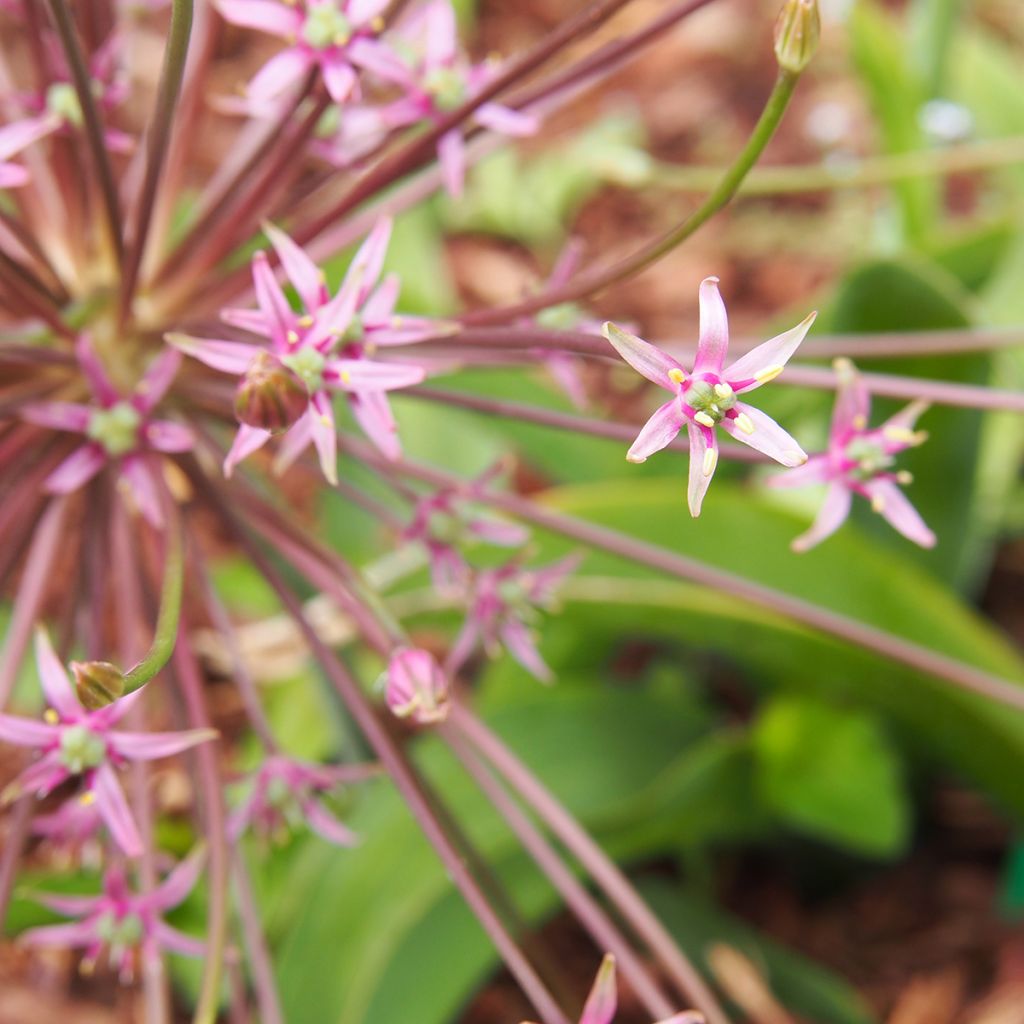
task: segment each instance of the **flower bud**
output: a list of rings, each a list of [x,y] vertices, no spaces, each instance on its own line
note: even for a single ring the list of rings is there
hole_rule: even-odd
[[[70,667],[74,676],[76,691],[80,703],[88,710],[97,710],[110,704],[123,695],[125,683],[123,673],[111,663],[99,661],[72,662]]]
[[[284,431],[294,424],[307,409],[309,401],[308,393],[296,376],[269,352],[261,352],[253,360],[239,384],[234,405],[236,416],[243,424],[275,433]]]
[[[818,0],[787,0],[775,25],[774,46],[777,59],[781,68],[795,74],[802,72],[809,63],[817,49],[820,36],[820,21]]]
[[[446,676],[431,654],[421,649],[401,648],[393,656],[388,666],[385,699],[392,713],[401,718],[411,718],[417,725],[431,724],[442,721],[446,718],[448,710],[449,686]]]

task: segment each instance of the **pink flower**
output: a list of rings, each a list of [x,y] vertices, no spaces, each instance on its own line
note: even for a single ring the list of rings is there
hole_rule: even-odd
[[[53,115],[42,118],[35,117],[17,121],[0,128],[0,189],[16,187],[26,184],[29,179],[29,172],[19,164],[7,161],[36,142],[57,130],[59,122]]]
[[[492,76],[494,68],[488,64],[470,65],[459,50],[454,10],[448,0],[431,0],[407,19],[396,34],[393,49],[399,59],[391,55],[371,67],[376,73],[400,86],[406,95],[381,109],[383,119],[392,127],[400,127],[426,120],[437,122],[472,98]],[[532,135],[538,128],[537,118],[489,101],[474,111],[477,121],[490,130],[510,136]],[[455,197],[461,196],[465,172],[465,150],[461,129],[455,128],[443,135],[438,142],[438,152],[446,188]]]
[[[723,369],[728,345],[728,326],[726,310],[719,292],[717,278],[709,277],[700,284],[700,332],[695,365],[689,374],[675,358],[610,323],[604,325],[605,336],[627,362],[643,376],[669,391],[674,396],[654,413],[626,455],[629,461],[641,462],[668,445],[686,425],[690,440],[689,505],[692,516],[697,517],[717,464],[718,450],[715,427],[719,426],[736,439],[789,467],[801,466],[808,458],[797,442],[770,417],[739,400],[738,395],[751,391],[779,375],[813,323],[816,313],[812,313],[796,327],[760,345]]]
[[[449,684],[446,675],[431,654],[423,649],[401,648],[391,658],[387,672],[385,694],[386,703],[393,714],[400,718],[409,718],[418,725],[433,724],[444,720],[448,714]]]
[[[917,419],[928,406],[922,402],[913,402],[877,428],[869,428],[870,396],[867,387],[849,359],[839,359],[834,364],[839,380],[827,452],[812,455],[804,466],[768,480],[770,486],[793,487],[819,483],[828,484],[824,502],[811,528],[791,543],[794,551],[806,551],[834,533],[848,516],[854,494],[862,495],[898,532],[925,549],[934,546],[936,538],[898,486],[912,481],[909,472],[893,470],[896,455],[927,440],[927,433],[914,430]]]
[[[357,253],[336,296],[330,296],[319,268],[285,233],[269,225],[265,228],[285,271],[304,307],[300,314],[292,310],[263,252],[254,255],[252,267],[258,309],[225,310],[223,316],[228,323],[269,339],[269,352],[301,382],[309,397],[307,412],[288,430],[280,451],[278,467],[287,466],[312,443],[316,447],[323,473],[329,482],[336,483],[336,428],[330,392],[345,392],[355,417],[369,438],[391,459],[400,456],[397,428],[384,392],[422,382],[426,373],[421,365],[376,361],[367,358],[380,346],[404,344],[437,331],[424,320],[394,316],[400,281],[390,274],[378,285],[390,236],[391,220],[379,220]],[[268,349],[264,345],[169,334],[166,339],[178,349],[223,372],[244,375]],[[237,463],[264,445],[272,432],[243,423],[224,463],[227,476]]]
[[[556,588],[579,566],[580,556],[572,555],[541,568],[525,569],[515,560],[499,568],[480,571],[476,579],[469,613],[449,655],[446,668],[453,676],[479,646],[494,657],[502,644],[521,665],[539,680],[547,682],[553,678],[552,671],[543,660],[533,639],[530,626],[537,618],[536,607],[551,607]]]
[[[373,67],[388,60],[387,50],[374,38],[380,28],[379,17],[388,5],[388,0],[259,0],[218,0],[217,7],[224,18],[231,23],[275,35],[288,41],[289,46],[271,59],[250,82],[247,90],[251,99],[258,102],[275,97],[298,86],[313,68],[318,68],[331,98],[339,104],[358,94],[358,67]]]
[[[89,336],[82,334],[76,347],[79,364],[94,397],[90,405],[67,402],[42,402],[27,405],[22,413],[23,418],[37,425],[86,435],[88,440],[59,465],[46,479],[45,486],[50,493],[70,494],[91,479],[108,463],[118,464],[121,482],[126,486],[144,517],[155,527],[162,527],[163,517],[152,453],[175,453],[190,450],[194,442],[190,429],[173,421],[152,419],[151,414],[169,388],[180,363],[180,353],[166,348],[155,358],[129,397],[121,396],[94,352]]]
[[[40,894],[35,897],[38,902],[57,913],[81,919],[73,923],[32,928],[21,935],[21,942],[37,947],[81,948],[85,950],[84,968],[94,966],[106,948],[111,966],[117,969],[122,982],[128,982],[138,973],[140,964],[156,962],[161,950],[199,958],[205,954],[205,943],[184,934],[166,923],[161,915],[182,902],[198,880],[203,858],[198,851],[183,861],[152,891],[140,894],[130,889],[124,869],[119,866],[109,868],[104,877],[102,894],[95,896]]]
[[[615,958],[610,954],[606,954],[603,960],[579,1020],[579,1024],[612,1024],[617,1007],[617,1001],[615,971]],[[703,1024],[704,1019],[701,1014],[694,1012],[682,1012],[662,1021],[658,1024]]]
[[[344,846],[351,846],[358,842],[358,837],[335,817],[315,795],[345,783],[360,781],[376,773],[374,765],[320,766],[275,754],[267,756],[253,778],[250,792],[231,817],[229,828],[232,838],[237,841],[251,826],[264,838],[279,837],[303,822],[329,842]]]
[[[44,630],[37,631],[35,642],[36,660],[43,691],[50,705],[41,722],[0,713],[0,741],[35,749],[40,757],[5,788],[2,798],[6,802],[28,791],[43,798],[71,777],[84,780],[83,802],[93,803],[116,842],[128,856],[139,856],[142,848],[139,834],[117,778],[116,769],[128,761],[147,761],[172,756],[217,736],[215,731],[208,729],[161,733],[129,732],[114,728],[143,694],[141,690],[96,711],[87,711],[80,703],[65,670],[56,656]]]

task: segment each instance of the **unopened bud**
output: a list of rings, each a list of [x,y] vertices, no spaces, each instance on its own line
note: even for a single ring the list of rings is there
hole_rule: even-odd
[[[777,59],[781,68],[795,74],[802,72],[812,59],[817,49],[820,37],[820,21],[818,0],[787,0],[775,25],[774,46]]]
[[[123,673],[111,663],[99,661],[72,662],[70,667],[74,676],[77,696],[82,706],[89,710],[97,710],[112,703],[124,694],[125,682]]]
[[[401,718],[410,718],[417,724],[431,724],[442,721],[448,716],[449,687],[447,677],[431,654],[422,649],[402,648],[395,653],[388,666],[385,700],[392,713]]]
[[[276,433],[286,430],[301,417],[309,405],[309,395],[297,377],[269,352],[261,352],[253,360],[239,384],[235,400],[235,413],[239,421],[246,425]]]

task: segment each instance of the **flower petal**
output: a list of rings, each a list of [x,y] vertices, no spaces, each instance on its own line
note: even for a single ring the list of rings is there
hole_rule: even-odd
[[[397,425],[384,392],[367,391],[350,395],[350,406],[354,417],[366,435],[387,458],[394,460],[401,458],[401,447],[397,433]]]
[[[261,346],[225,340],[203,339],[179,333],[170,333],[164,336],[166,341],[180,351],[221,372],[240,375],[245,373],[252,361],[260,352],[265,351]]]
[[[811,455],[804,465],[790,469],[786,472],[773,475],[764,481],[768,487],[800,487],[827,482],[833,474],[828,456],[823,454]]]
[[[719,278],[710,276],[702,281],[699,290],[700,323],[698,345],[693,374],[705,372],[720,373],[727,350],[729,337],[726,309],[718,287]]]
[[[487,128],[498,133],[511,136],[528,136],[536,133],[540,124],[536,117],[496,103],[484,103],[476,110],[475,115],[478,122]]]
[[[682,413],[678,398],[674,398],[658,408],[645,425],[629,450],[626,457],[629,462],[642,463],[651,455],[663,449],[674,440],[686,422],[686,416]]]
[[[88,384],[95,397],[101,405],[108,407],[120,401],[122,397],[108,377],[102,363],[96,355],[89,335],[84,333],[79,336],[75,346],[77,359]]]
[[[876,479],[866,483],[866,488],[870,495],[873,509],[878,512],[900,533],[908,539],[924,548],[932,548],[936,542],[936,536],[928,527],[912,504],[899,487],[892,480]]]
[[[18,942],[35,947],[80,948],[91,945],[98,937],[93,923],[87,921],[73,923],[42,926],[28,929],[18,936]]]
[[[58,430],[83,433],[87,430],[91,416],[90,406],[76,403],[54,401],[27,404],[21,411],[22,418],[33,424]]]
[[[614,1017],[617,1006],[615,971],[615,961],[613,955],[607,954],[603,960],[583,1010],[579,1024],[610,1024]]]
[[[503,644],[516,661],[541,682],[551,682],[555,676],[541,656],[529,628],[517,619],[510,619],[501,625],[499,631]]]
[[[829,486],[823,503],[810,529],[795,539],[791,545],[793,551],[805,552],[825,539],[837,530],[847,518],[851,507],[852,493],[842,482],[835,482]]]
[[[196,958],[205,956],[207,951],[206,945],[203,941],[187,935],[158,918],[151,926],[151,934],[159,947],[169,952],[184,956]]]
[[[755,428],[749,434],[738,426],[737,419],[723,419],[720,425],[735,439],[767,455],[784,466],[793,467],[801,466],[808,461],[808,457],[794,438],[771,418],[759,410],[744,403],[737,403],[734,408],[737,413],[745,415]]]
[[[324,83],[331,98],[336,104],[343,104],[353,93],[356,87],[358,79],[357,73],[347,61],[333,56],[321,62],[321,70],[323,75]]]
[[[687,421],[690,449],[690,455],[688,485],[688,504],[691,515],[695,518],[699,516],[704,498],[710,485],[717,463],[718,456],[717,439],[713,431],[691,422]]]
[[[77,449],[57,466],[47,477],[44,484],[46,491],[53,494],[68,494],[75,491],[95,476],[103,467],[107,461],[105,453],[98,444],[90,443]]]
[[[390,217],[381,217],[376,222],[354,257],[346,273],[342,291],[352,288],[359,294],[357,305],[363,302],[376,285],[382,271],[388,248],[392,229],[392,221]]]
[[[60,119],[54,116],[44,116],[28,118],[0,127],[0,163],[22,151],[29,146],[57,130],[61,124]]]
[[[870,395],[866,385],[853,364],[849,359],[836,359],[833,364],[838,380],[831,430],[832,438],[842,440],[853,430],[863,430],[867,426],[871,405]]]
[[[162,528],[164,521],[160,484],[146,456],[134,455],[124,459],[122,463],[119,484],[122,490],[127,492],[130,501],[147,522],[157,529]]]
[[[308,420],[313,443],[317,450],[322,471],[327,481],[333,485],[337,483],[337,436],[333,410],[329,396],[323,391],[314,394],[311,400]]]
[[[273,465],[274,472],[278,474],[283,473],[305,450],[312,442],[310,422],[315,414],[311,407],[286,433],[279,444]]]
[[[253,104],[265,103],[273,100],[297,86],[313,65],[312,57],[298,48],[291,48],[282,51],[270,59],[249,82],[245,93]]]
[[[216,7],[220,14],[230,23],[286,38],[295,34],[301,25],[302,15],[296,8],[269,0],[217,0]]]
[[[161,911],[165,911],[182,903],[198,882],[205,863],[205,850],[200,846],[195,849],[169,873],[148,898],[149,905]]]
[[[57,741],[59,737],[59,727],[47,723],[10,715],[0,714],[0,740],[18,746],[43,748]]]
[[[269,223],[265,223],[262,228],[273,246],[288,279],[295,288],[308,312],[313,313],[327,301],[327,295],[323,273],[306,252],[283,231]]]
[[[465,148],[461,132],[457,129],[448,132],[439,139],[437,146],[437,151],[442,173],[442,177],[445,188],[449,195],[456,199],[462,197],[465,174]]]
[[[115,841],[127,856],[136,857],[142,854],[142,841],[122,790],[112,767],[107,763],[103,763],[93,772],[90,789],[95,796],[97,808]]]
[[[62,721],[73,722],[81,718],[84,710],[77,698],[66,669],[55,653],[47,633],[44,629],[40,628],[35,631],[34,644],[36,664],[42,688],[48,703],[59,715]]]
[[[167,732],[136,732],[122,731],[112,732],[108,738],[110,748],[125,759],[135,761],[150,761],[172,756],[191,748],[201,743],[216,739],[220,735],[215,729],[204,728],[181,731]]]
[[[777,375],[786,364],[806,335],[818,314],[813,311],[797,326],[759,345],[725,369],[722,375],[737,393],[753,390]]]
[[[164,420],[154,420],[145,425],[143,433],[149,447],[161,452],[170,453],[177,453],[191,450],[194,444],[194,436],[189,428],[176,422]]]
[[[602,326],[602,332],[623,359],[635,370],[650,381],[670,391],[676,391],[678,384],[668,375],[674,371],[673,377],[682,374],[682,379],[689,376],[677,360],[649,343],[623,330],[609,321]]]
[[[345,847],[349,847],[358,844],[360,838],[355,832],[348,828],[327,811],[319,802],[310,799],[302,802],[302,810],[309,827],[324,839],[333,844]]]
[[[387,275],[384,280],[368,298],[365,303],[362,312],[364,326],[389,325],[395,308],[400,291],[400,279],[398,275],[393,273]]]
[[[243,424],[239,428],[232,445],[225,459],[223,469],[225,477],[230,478],[236,465],[241,461],[265,445],[271,436],[270,432]]]
[[[174,379],[180,366],[182,354],[176,347],[166,348],[151,362],[136,388],[134,405],[143,413],[148,413],[157,405],[164,396]]]
[[[271,327],[272,335],[278,342],[283,341],[296,318],[281,287],[277,281],[265,252],[259,251],[254,254],[252,261],[252,273],[257,303],[268,323]]]
[[[330,361],[325,368],[324,378],[337,390],[358,393],[364,391],[387,391],[411,386],[421,383],[426,375],[423,367],[410,364],[378,362],[364,359],[339,359]]]

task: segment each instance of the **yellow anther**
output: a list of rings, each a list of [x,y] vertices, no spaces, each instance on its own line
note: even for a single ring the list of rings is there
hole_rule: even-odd
[[[60,720],[58,713],[52,708],[47,708],[44,712],[43,717],[45,722],[52,725],[58,724]]]
[[[298,343],[300,339],[299,335],[296,331],[292,330],[288,330],[286,333],[286,338],[289,343],[294,345]]]
[[[343,384],[350,384],[352,379],[350,371],[346,370],[342,370],[340,373],[340,379]]]
[[[711,476],[714,472],[717,465],[718,457],[718,452],[716,448],[707,448],[704,454],[702,469],[704,476]]]
[[[324,414],[319,417],[321,424],[328,427],[332,426],[331,418],[328,415]]]
[[[897,482],[903,485],[908,485],[913,482],[913,474],[907,470],[901,470],[896,473]]]
[[[761,384],[767,383],[779,376],[784,368],[782,365],[772,365],[759,371],[754,374],[754,379]]]
[[[676,384],[682,384],[685,382],[686,378],[685,372],[678,368],[673,368],[669,370],[667,375],[670,381]]]
[[[297,324],[304,329],[311,327],[314,323],[314,319],[311,315],[307,314],[297,320]]]
[[[711,428],[715,426],[715,420],[705,411],[702,410],[697,412],[694,416],[695,421],[699,424],[706,427]]]
[[[861,430],[865,429],[867,426],[867,419],[863,414],[859,414],[853,417],[853,425],[856,429]]]
[[[727,383],[718,383],[714,385],[714,393],[721,399],[729,399],[733,394],[733,390]]]
[[[882,495],[876,494],[871,498],[871,507],[874,512],[879,513],[883,512],[885,505],[885,501]]]
[[[79,796],[79,804],[84,807],[88,807],[94,804],[96,800],[96,795],[92,790],[88,790]]]
[[[384,30],[386,24],[383,17],[377,16],[370,23],[370,27],[374,32],[379,33]]]
[[[755,427],[753,422],[749,416],[745,413],[740,413],[735,417],[734,421],[738,429],[749,435],[754,433]]]

